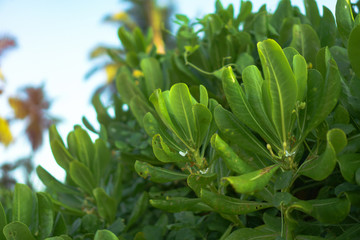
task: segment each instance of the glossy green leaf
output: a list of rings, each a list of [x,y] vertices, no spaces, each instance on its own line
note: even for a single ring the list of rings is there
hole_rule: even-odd
[[[252,108],[247,99],[247,97],[238,82],[230,66],[224,70],[222,82],[224,91],[228,102],[234,115],[238,118],[241,122],[257,132],[264,138],[268,141],[274,141],[272,136],[262,125],[259,120],[256,116]],[[218,123],[218,120],[215,121]]]
[[[21,222],[15,221],[13,221],[5,226],[3,230],[3,232],[7,240],[35,240],[28,227],[28,226]]]
[[[73,157],[65,147],[60,141],[55,139],[50,144],[53,155],[58,165],[68,172],[69,168],[69,164],[76,159],[73,158]]]
[[[200,195],[203,202],[204,202],[212,208],[217,212],[225,214],[236,215],[245,214],[257,211],[263,209],[268,208],[273,206],[270,203],[241,200],[236,198],[234,198],[215,193],[202,189]]]
[[[206,107],[208,107],[208,102],[209,102],[207,89],[202,85],[199,86],[200,96],[200,104],[202,104]]]
[[[33,223],[34,219],[33,220],[35,210],[35,206],[36,202],[32,192],[30,188],[27,185],[18,183],[15,185],[14,194],[12,208],[12,221],[16,221],[21,222],[29,226]]]
[[[220,138],[218,134],[214,134],[212,138],[211,139],[211,144],[212,146],[222,158],[229,169],[237,173],[242,174],[249,172],[256,170],[255,169],[237,155],[227,143]]]
[[[173,171],[159,167],[155,167],[145,162],[137,161],[135,163],[135,170],[141,177],[145,178],[149,177],[151,181],[159,183],[162,183],[174,181],[183,180],[187,178],[187,175],[182,173]]]
[[[320,71],[314,70],[309,70],[308,79],[308,87],[305,118],[306,120],[306,126],[302,137],[306,137],[307,133],[320,124],[329,114],[335,106],[338,100],[341,89],[340,79],[340,75],[335,61],[331,57],[330,52],[326,48],[325,51],[323,62],[324,69]],[[319,74],[322,73],[323,77]],[[317,63],[319,66],[321,65]]]
[[[304,2],[306,13],[307,18],[309,19],[311,23],[314,26],[315,30],[318,26],[319,28],[320,20],[320,16],[318,7],[315,0],[305,0]]]
[[[92,194],[93,189],[96,187],[95,179],[93,175],[87,166],[84,164],[78,161],[74,161],[70,163],[69,172],[71,179],[84,191],[89,194]]]
[[[160,89],[156,89],[150,97],[149,99],[150,101],[153,105],[156,111],[160,118],[167,128],[173,132],[178,138],[182,139],[186,139],[185,135],[179,130],[183,130],[181,129],[177,129],[175,126],[176,122],[175,124],[170,116],[170,115],[167,104],[165,101],[164,93],[162,93]],[[177,106],[175,107],[179,107],[181,106]],[[168,91],[167,94],[169,93]],[[167,97],[169,96],[168,94]]]
[[[170,147],[177,150],[178,151],[183,151],[184,149],[179,147],[179,143],[174,141],[173,137],[171,136],[164,125],[155,118],[153,114],[149,112],[144,117],[143,121],[145,130],[150,137],[154,137],[155,135],[160,134],[160,135],[166,144]]]
[[[278,32],[279,32],[282,25],[286,18],[288,18],[292,16],[293,15],[292,10],[292,8],[290,0],[281,0],[283,1],[279,1],[277,8],[272,16],[270,20],[270,22]]]
[[[0,233],[0,240],[6,240],[5,235],[4,237],[3,231],[1,231],[7,224],[7,218],[2,204],[0,201],[0,230],[1,228]]]
[[[48,172],[43,168],[44,167],[39,166],[36,168],[36,172],[38,176],[44,185],[50,189],[57,192],[66,193],[75,195],[79,195],[80,193],[78,190],[71,186],[66,185],[62,183],[56,179]]]
[[[115,234],[108,230],[104,229],[102,230],[97,230],[96,234],[95,235],[94,240],[118,240],[118,238]]]
[[[77,145],[78,156],[79,160],[92,170],[94,159],[95,152],[94,145],[89,135],[85,130],[80,127],[76,127],[74,131]]]
[[[160,199],[152,199],[151,198],[150,203],[153,207],[158,208],[165,211],[174,213],[177,212],[187,211],[200,212],[208,212],[212,211],[212,208],[203,203],[200,198],[193,198],[177,197],[173,197],[171,198],[167,198],[166,200]]]
[[[280,234],[275,232],[264,232],[260,230],[249,228],[241,228],[243,229],[239,229],[230,234],[225,240],[240,240],[238,239],[245,240],[253,240],[257,239],[266,240],[276,240],[277,238]]]
[[[360,48],[359,44],[360,40],[360,25],[357,25],[351,32],[350,37],[349,35],[348,54],[349,58],[352,68],[356,75],[360,78]]]
[[[100,216],[106,220],[109,224],[113,222],[115,218],[117,207],[116,201],[108,195],[106,193],[102,188],[96,188],[93,190],[93,194],[95,198],[98,212]]]
[[[338,129],[331,129],[327,134],[327,143],[325,151],[317,157],[318,156],[310,156],[301,166],[299,173],[315,180],[320,181],[324,179],[330,175],[334,169],[337,161],[336,155],[345,147],[347,143],[347,139],[345,134],[342,130]]]
[[[270,85],[270,94],[272,102],[271,105],[271,117],[279,138],[280,138],[282,143],[286,143],[288,134],[290,130],[290,125],[292,112],[295,106],[297,90],[296,81],[285,55],[280,46],[273,40],[265,40],[265,41],[258,43],[258,48],[259,54],[263,68],[265,79]]]
[[[245,68],[242,74],[242,78],[248,101],[254,112],[255,116],[259,122],[266,130],[268,132],[272,135],[276,135],[276,131],[273,124],[270,119],[264,105],[263,92],[262,86],[264,82],[260,72],[256,66],[250,66]]]
[[[235,191],[239,193],[250,194],[257,191],[261,190],[266,187],[270,180],[273,175],[279,167],[278,165],[273,165],[268,167],[261,169],[248,173],[238,176],[232,176],[223,178],[223,179],[231,184],[235,190]]]
[[[354,25],[354,19],[351,8],[351,4],[349,0],[337,0],[335,13],[336,17],[336,21],[338,30],[342,38],[345,45],[346,47],[347,45],[349,36],[351,32]]]
[[[179,152],[174,151],[170,149],[168,145],[164,142],[160,134],[156,134],[152,139],[152,145],[154,154],[158,160],[165,163],[172,162],[188,162],[189,160],[188,158],[180,155]]]
[[[327,7],[323,6],[323,16],[320,21],[320,26],[318,31],[321,44],[322,47],[329,46],[329,47],[334,45],[335,43],[337,33],[337,29],[335,21],[335,19],[332,13]]]
[[[289,46],[292,39],[293,27],[294,25],[299,24],[301,23],[299,18],[297,17],[288,17],[290,18],[285,18],[282,23],[279,33],[280,36],[279,37],[278,41],[277,41],[282,47]],[[292,65],[289,59],[288,60],[291,66]],[[286,49],[285,47],[284,51],[285,53],[285,49]]]
[[[358,153],[348,153],[350,154],[345,154],[338,157],[338,159],[337,159],[339,164],[341,173],[345,180],[351,183],[355,183],[355,173],[358,168],[360,168],[360,154]]]
[[[76,132],[72,131],[68,133],[67,139],[68,151],[73,158],[76,159],[79,157],[77,155],[78,153],[76,140],[75,133]]]
[[[298,24],[293,26],[293,32],[292,41],[290,45],[290,46],[295,48],[302,56],[304,56],[307,62],[310,63],[314,64],[316,60],[316,55],[321,45],[320,41],[315,31],[310,25],[306,24]]]
[[[196,139],[196,147],[199,148],[202,144],[205,138],[208,133],[209,129],[212,119],[212,115],[209,109],[202,104],[196,103],[198,104],[193,105],[192,109],[194,114],[197,132]]]
[[[133,208],[125,229],[125,231],[129,229],[130,229],[130,227],[134,225],[138,219],[140,219],[142,215],[143,215],[147,208],[148,207],[149,197],[147,192],[143,192],[143,193],[138,199]]]
[[[271,158],[269,151],[265,148],[264,144],[259,141],[246,127],[242,125],[238,119],[230,112],[225,109],[220,105],[215,108],[214,113],[214,117],[217,125],[222,133],[229,139],[237,139],[237,141],[241,143],[241,147],[246,150],[256,153],[263,157]]]
[[[36,192],[38,203],[37,201],[38,206],[39,230],[38,235],[40,239],[43,239],[50,236],[52,232],[54,220],[54,215],[53,206],[51,200],[45,193],[39,192],[37,194]]]
[[[182,83],[179,83],[172,86],[169,93],[170,106],[175,116],[186,136],[186,140],[190,142],[195,143],[197,134],[196,127],[196,122],[194,113],[192,109],[192,97],[186,84]]]
[[[293,59],[293,70],[295,78],[297,85],[297,96],[296,100],[300,102],[304,101],[305,95],[306,97],[307,87],[307,74],[308,76],[307,68],[307,64],[305,58],[300,55],[295,55]]]
[[[145,58],[141,60],[140,65],[141,69],[143,72],[145,79],[145,83],[148,96],[152,94],[154,90],[159,88],[163,90],[164,79],[163,81],[162,71],[159,62],[154,58],[149,57],[151,58]]]

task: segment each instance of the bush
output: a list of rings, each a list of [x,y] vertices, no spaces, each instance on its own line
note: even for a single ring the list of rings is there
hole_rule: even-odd
[[[54,126],[50,128],[51,147],[56,161],[66,172],[66,181],[62,184],[39,166],[36,172],[47,187],[47,192],[34,193],[25,185],[17,184],[14,191],[13,204],[0,211],[0,224],[4,231],[3,239],[272,239],[355,239],[360,231],[359,217],[360,181],[359,107],[358,102],[360,86],[360,36],[359,15],[347,0],[338,0],[336,7],[336,19],[325,6],[321,17],[315,0],[305,0],[306,16],[286,0],[282,0],[274,14],[267,13],[265,4],[258,12],[252,12],[252,2],[242,2],[240,12],[236,17],[232,4],[225,8],[217,0],[216,11],[193,23],[185,15],[175,15],[180,26],[176,36],[176,47],[160,55],[153,44],[151,31],[145,35],[138,29],[130,31],[120,27],[118,34],[125,51],[107,53],[119,67],[116,77],[117,93],[113,95],[114,118],[109,115],[98,94],[94,96],[93,101],[100,127],[98,131],[84,118],[84,125],[100,137],[94,143],[84,128],[77,126],[67,135],[66,145]],[[197,31],[193,28],[197,23],[202,27]]]

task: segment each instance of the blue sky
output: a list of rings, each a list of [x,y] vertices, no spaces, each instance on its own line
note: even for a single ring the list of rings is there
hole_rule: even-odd
[[[96,63],[89,60],[89,52],[96,46],[102,43],[117,46],[119,42],[116,27],[110,24],[105,24],[101,21],[106,15],[124,10],[124,5],[118,0],[94,0],[90,1],[82,0],[38,0],[34,1],[20,0],[0,0],[0,34],[8,34],[16,37],[18,47],[6,55],[0,63],[1,69],[7,80],[6,90],[7,94],[15,94],[17,88],[27,85],[39,85],[45,82],[45,89],[48,95],[53,101],[51,112],[64,120],[58,126],[59,133],[65,138],[68,132],[72,130],[73,125],[81,123],[81,117],[85,115],[90,121],[95,122],[95,112],[89,103],[91,95],[98,85],[106,81],[105,73],[98,73],[89,80],[85,82],[84,77],[86,73]],[[214,11],[214,1],[204,0],[185,0],[179,1],[172,0],[176,7],[175,12],[186,14],[192,19]],[[62,169],[57,166],[52,156],[46,135],[44,144],[35,157],[35,165],[40,164],[58,179],[63,179],[64,173]],[[0,145],[0,163],[23,156],[30,152],[30,148],[25,141],[19,139],[15,144],[7,149]],[[253,0],[253,4],[255,11],[265,2],[269,11],[275,10],[278,1],[264,0]],[[11,111],[6,106],[5,96],[0,96],[0,115],[5,116]],[[319,6],[325,5],[334,12],[336,0],[317,1]],[[223,5],[234,4],[235,9],[239,9],[240,1],[222,0]],[[293,5],[298,5],[303,12],[303,0],[292,0]],[[12,129],[15,135],[22,129],[15,124]],[[41,186],[38,179],[34,176],[35,185]],[[169,0],[159,0],[159,4],[166,4]]]

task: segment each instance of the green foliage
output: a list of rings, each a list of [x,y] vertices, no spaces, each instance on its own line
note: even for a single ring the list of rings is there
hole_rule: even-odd
[[[306,15],[302,13],[287,0],[282,0],[273,14],[268,13],[264,5],[258,12],[252,12],[252,2],[242,2],[239,15],[235,17],[233,6],[224,7],[220,1],[216,1],[216,11],[194,22],[183,15],[176,15],[176,23],[181,26],[176,34],[176,45],[160,55],[152,44],[151,33],[146,35],[137,28],[131,31],[121,27],[118,32],[124,52],[107,51],[113,62],[122,62],[116,77],[116,93],[112,97],[112,105],[105,108],[99,95],[94,95],[93,102],[100,125],[99,131],[85,119],[84,125],[99,136],[94,142],[85,129],[76,125],[65,143],[54,127],[50,127],[50,143],[56,161],[66,172],[65,183],[59,182],[41,167],[36,168],[38,175],[47,187],[47,192],[34,194],[24,185],[17,185],[14,194],[14,205],[0,212],[0,226],[4,227],[5,240],[18,231],[37,239],[280,239],[348,239],[357,237],[359,232],[360,194],[360,110],[358,103],[360,96],[358,45],[358,16],[349,1],[338,1],[336,8],[336,19],[326,7],[321,17],[315,0],[305,0]],[[116,116],[110,116],[106,108],[112,108]],[[198,31],[193,28],[198,23],[203,27]]]

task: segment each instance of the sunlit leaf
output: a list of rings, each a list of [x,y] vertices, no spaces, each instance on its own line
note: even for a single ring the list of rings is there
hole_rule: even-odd
[[[12,221],[16,221],[21,222],[29,226],[33,223],[34,217],[35,207],[35,203],[36,201],[31,190],[27,185],[18,183],[15,186],[13,202],[12,209]]]
[[[7,146],[12,142],[13,138],[11,133],[9,124],[8,123],[5,119],[0,117],[0,142]]]
[[[30,240],[35,240],[29,229],[25,224],[21,222],[13,221],[5,226],[3,230],[5,236],[7,240],[25,240],[23,239]]]

